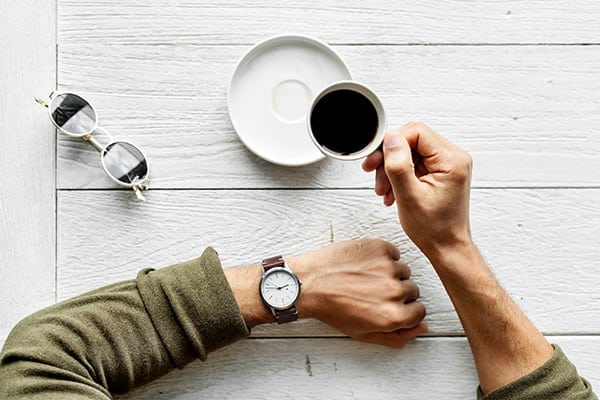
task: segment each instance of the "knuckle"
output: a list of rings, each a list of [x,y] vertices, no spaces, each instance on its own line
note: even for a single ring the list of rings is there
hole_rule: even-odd
[[[408,295],[408,294],[418,292],[419,289],[417,284],[414,281],[410,280],[404,280],[406,281],[401,281],[403,288],[404,293]]]
[[[367,237],[362,237],[357,240],[357,244],[362,248],[363,247],[367,247],[376,239],[374,239]]]
[[[384,307],[385,311],[385,318],[383,319],[382,328],[388,331],[394,330],[399,328],[405,325],[407,316],[403,309],[396,303],[389,303]]]
[[[391,279],[386,279],[386,283],[384,285],[385,291],[389,296],[390,300],[398,300],[402,298],[404,294],[404,288],[401,281],[395,279],[389,278]]]
[[[402,328],[413,327],[417,325],[425,318],[426,314],[426,310],[425,306],[420,303],[416,303],[410,307],[405,306],[400,309],[396,315],[395,320],[391,321],[395,324],[395,328]]]
[[[375,243],[376,248],[384,254],[393,254],[395,247],[394,245],[387,241],[382,239],[375,239]]]
[[[461,162],[461,165],[465,171],[469,172],[472,170],[473,162],[472,156],[468,153],[464,152],[463,155]]]
[[[387,317],[384,321],[384,323],[382,327],[383,330],[388,331],[392,331],[398,329],[402,326],[404,322],[402,316],[398,313],[393,314],[395,315],[389,314]]]
[[[402,127],[405,128],[419,131],[429,127],[423,122],[421,121],[411,121],[407,123]]]
[[[466,155],[466,162],[469,169],[472,169],[473,165],[473,158],[469,153],[465,153]]]
[[[421,131],[426,130],[424,129],[429,129],[429,127],[425,122],[421,121],[414,121],[414,127],[420,130]]]
[[[420,296],[420,289],[418,285],[415,282],[411,281],[406,281],[409,282],[412,284],[411,289],[412,292],[415,300],[419,298]]]
[[[371,253],[380,254],[380,253],[385,254],[390,251],[390,243],[382,239],[376,238],[371,238],[366,237],[359,239],[361,247],[369,249]]]
[[[473,160],[470,154],[461,151],[461,154],[456,157],[456,168],[455,173],[456,177],[460,180],[464,180],[468,179],[471,175],[473,167]]]
[[[366,239],[364,238],[358,238],[360,239],[353,240],[349,242],[348,251],[353,255],[359,255],[362,251],[366,245]]]
[[[403,278],[409,280],[412,275],[412,271],[410,267],[405,263],[403,262],[399,262],[400,266],[401,273]]]
[[[415,308],[415,312],[416,322],[422,321],[425,318],[426,314],[426,307],[421,303],[417,303],[417,305]]]
[[[404,163],[393,162],[389,162],[384,165],[385,170],[388,175],[398,175],[402,174],[406,172],[408,168]]]

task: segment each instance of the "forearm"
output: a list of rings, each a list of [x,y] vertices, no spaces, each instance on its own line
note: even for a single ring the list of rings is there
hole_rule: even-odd
[[[552,355],[553,349],[540,332],[529,320],[500,285],[491,272],[476,247],[469,242],[451,250],[443,251],[431,257],[432,263],[443,283],[454,305],[470,344],[479,376],[481,387],[484,393],[489,393],[529,373],[544,364]]]
[[[248,334],[245,324],[221,270],[216,254],[209,248],[201,258],[155,271],[147,270],[141,272],[136,280],[127,281],[93,291],[41,311],[25,319],[14,328],[7,340],[0,356],[0,399],[28,398],[34,392],[39,399],[110,399],[110,393],[120,393],[158,377],[197,358],[205,358],[207,353]]]

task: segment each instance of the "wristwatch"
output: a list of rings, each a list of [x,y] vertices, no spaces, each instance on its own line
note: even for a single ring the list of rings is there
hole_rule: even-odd
[[[259,292],[263,302],[270,310],[274,316],[278,324],[286,323],[297,320],[298,314],[296,303],[299,297],[300,293],[301,282],[296,275],[286,264],[282,256],[276,256],[262,260],[262,276],[259,287]]]

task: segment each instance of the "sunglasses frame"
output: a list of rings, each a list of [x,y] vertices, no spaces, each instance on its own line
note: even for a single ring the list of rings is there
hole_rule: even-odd
[[[99,152],[102,166],[107,176],[113,181],[121,186],[133,189],[137,198],[143,201],[145,201],[142,191],[148,189],[149,185],[150,166],[146,155],[136,146],[133,143],[124,141],[115,141],[107,130],[99,126],[99,119],[96,110],[89,101],[83,97],[75,93],[67,92],[52,91],[49,96],[49,102],[36,97],[34,101],[47,108],[48,115],[50,120],[57,130],[68,136],[74,138],[80,138],[89,143]],[[134,147],[141,154],[145,161],[147,171],[144,178],[135,183],[126,183],[119,180],[112,175],[106,167],[104,159],[107,147],[116,143],[123,143]],[[70,95],[78,97],[88,105],[94,113],[94,126],[92,130],[81,134],[75,134],[64,129],[57,124],[52,114],[52,102],[62,95]],[[94,136],[95,133],[103,134],[108,137],[109,142],[103,146]]]

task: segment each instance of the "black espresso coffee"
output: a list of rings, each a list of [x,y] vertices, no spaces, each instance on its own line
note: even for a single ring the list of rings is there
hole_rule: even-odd
[[[350,89],[341,89],[329,93],[324,96],[314,105],[310,119],[310,125],[315,140],[323,147],[330,151],[343,155],[356,153],[364,149],[372,142],[376,135],[378,127],[378,117],[376,109],[369,99],[360,93]]]

